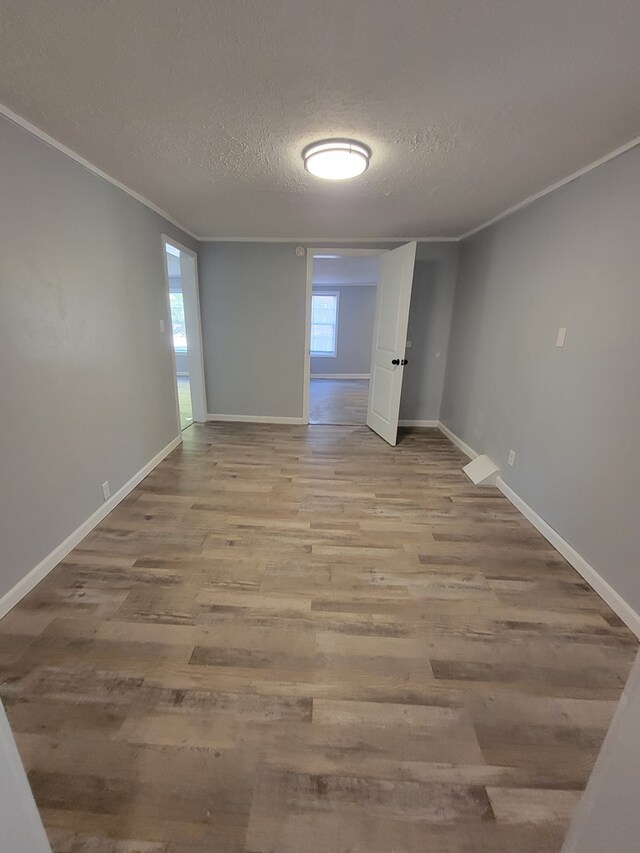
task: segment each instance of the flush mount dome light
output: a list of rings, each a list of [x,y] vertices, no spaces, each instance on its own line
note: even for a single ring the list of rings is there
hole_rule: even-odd
[[[337,181],[353,178],[363,173],[368,167],[371,156],[371,150],[362,143],[353,140],[343,139],[330,139],[313,143],[304,148],[302,153],[305,169],[315,176],[327,180]]]

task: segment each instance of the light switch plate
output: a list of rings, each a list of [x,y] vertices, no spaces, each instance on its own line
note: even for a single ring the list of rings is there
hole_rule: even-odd
[[[559,327],[556,343],[556,348],[560,348],[564,347],[567,332],[567,328],[563,327]]]
[[[508,464],[509,466],[513,466],[515,462],[516,453],[513,449],[509,451],[508,458]]]
[[[160,319],[160,329],[161,333],[164,333],[165,331],[165,323],[164,319]]]

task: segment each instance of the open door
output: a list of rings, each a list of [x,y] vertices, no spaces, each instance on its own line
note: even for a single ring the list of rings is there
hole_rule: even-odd
[[[194,421],[204,423],[207,418],[207,413],[197,267],[197,257],[194,251],[183,246],[172,238],[162,235],[165,273],[168,292],[168,304],[176,386],[176,403],[179,427],[182,431]]]
[[[401,391],[405,359],[406,338],[417,242],[411,242],[380,256],[380,272],[374,329],[367,425],[391,445],[396,446]]]
[[[183,293],[184,297],[184,310],[188,340],[187,364],[190,381],[190,388],[193,411],[193,420],[199,423],[206,422],[207,407],[205,396],[205,384],[201,320],[198,287],[197,260],[196,255],[183,250],[180,254],[180,267]]]

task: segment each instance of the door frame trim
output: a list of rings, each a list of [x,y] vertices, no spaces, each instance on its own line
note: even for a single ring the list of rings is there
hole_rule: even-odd
[[[191,258],[194,263],[195,293],[195,302],[198,330],[197,351],[198,373],[196,377],[189,376],[190,382],[194,381],[199,384],[202,397],[204,411],[196,413],[193,409],[193,422],[205,422],[207,418],[207,409],[206,388],[204,364],[202,327],[199,293],[200,289],[197,252],[185,246],[170,236],[163,233],[161,239],[165,285],[166,319],[168,334],[172,331],[170,303],[170,288],[168,271],[166,246],[168,244]],[[177,375],[176,357],[172,339],[171,348],[177,422],[178,430],[182,430],[180,415],[178,391],[176,379]]]
[[[303,380],[303,402],[302,423],[309,424],[311,361],[310,347],[311,343],[311,318],[313,262],[314,255],[329,253],[344,257],[350,256],[355,257],[369,257],[382,255],[391,250],[384,248],[346,248],[339,246],[323,246],[306,248],[306,291],[305,314],[305,342]]]

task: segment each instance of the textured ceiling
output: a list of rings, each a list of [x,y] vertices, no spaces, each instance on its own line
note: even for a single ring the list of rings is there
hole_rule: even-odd
[[[215,237],[298,238],[372,238],[457,236],[640,134],[640,2],[634,0],[286,0],[0,0],[0,102],[158,206],[197,235]],[[373,147],[372,166],[362,178],[341,185],[325,184],[302,171],[300,149],[311,140],[333,135],[356,137]]]

